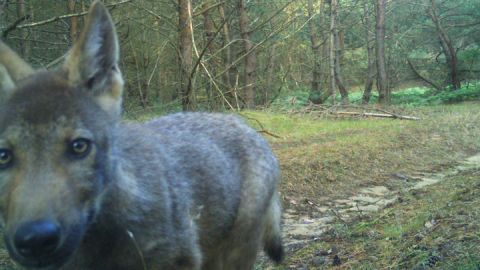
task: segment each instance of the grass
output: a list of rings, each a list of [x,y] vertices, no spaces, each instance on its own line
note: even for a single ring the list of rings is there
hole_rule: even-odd
[[[419,121],[408,121],[377,119],[350,120],[346,119],[319,119],[302,116],[257,112],[246,112],[242,114],[258,129],[266,129],[282,138],[268,137],[280,161],[283,177],[281,189],[285,207],[311,214],[310,204],[323,205],[334,199],[354,194],[361,186],[384,185],[392,188],[400,184],[391,178],[393,173],[403,173],[423,171],[434,172],[453,165],[465,157],[480,150],[480,110],[478,101],[464,104],[428,106],[409,112],[423,118]],[[480,221],[479,171],[460,175],[427,189],[401,195],[402,203],[377,214],[363,217],[352,223],[339,223],[319,241],[301,248],[289,254],[285,263],[274,269],[427,269],[431,267],[442,269],[478,269],[480,265],[480,236],[478,232]],[[336,255],[341,262],[334,267]],[[434,225],[430,231],[425,225],[430,223]],[[262,123],[262,127],[258,126],[257,120]]]
[[[337,249],[336,254],[342,262],[336,269],[478,269],[480,265],[480,185],[478,180],[480,176],[480,171],[471,171],[461,175],[453,176],[433,187],[410,193],[401,193],[402,203],[386,209],[372,217],[348,225],[338,224],[344,226],[343,230],[334,230],[325,235],[319,242],[305,247],[291,255],[287,260],[287,264],[305,264],[310,269],[322,269],[329,268],[328,263],[316,268],[312,261],[323,250]],[[329,260],[330,255],[326,253],[324,262]],[[283,266],[276,269],[288,269]]]
[[[294,201],[308,200],[316,203],[320,203],[336,195],[340,189],[345,194],[354,192],[358,187],[375,184],[384,184],[392,173],[417,170],[431,171],[452,164],[462,157],[479,149],[480,145],[477,134],[480,134],[478,103],[445,106],[430,106],[411,113],[421,117],[422,121],[403,121],[387,119],[319,119],[310,117],[260,112],[246,112],[242,113],[256,129],[266,129],[282,138],[269,137],[275,152],[279,158],[283,175],[282,187],[287,207],[291,198],[298,198]],[[262,127],[258,125],[257,121],[261,123]]]

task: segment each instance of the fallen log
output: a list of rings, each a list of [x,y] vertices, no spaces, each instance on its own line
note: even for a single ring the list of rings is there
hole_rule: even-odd
[[[387,118],[391,118],[405,120],[420,120],[420,118],[412,116],[408,116],[392,114],[382,113],[376,113],[358,112],[354,112],[338,111],[329,112],[332,114],[344,115],[357,116],[376,117]]]

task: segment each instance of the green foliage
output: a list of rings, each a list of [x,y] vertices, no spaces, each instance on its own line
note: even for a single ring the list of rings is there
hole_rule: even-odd
[[[391,95],[391,101],[392,105],[397,105],[411,107],[445,104],[450,104],[468,101],[480,100],[480,81],[476,82],[464,84],[460,89],[454,91],[450,88],[445,88],[441,93],[425,87],[413,87],[398,91],[393,92]],[[309,104],[309,91],[305,89],[300,89],[296,91],[285,93],[277,98],[272,104],[272,107],[276,109],[297,109]],[[358,91],[349,93],[349,102],[353,104],[361,104],[363,93],[362,91]],[[377,102],[378,98],[378,93],[372,92],[370,103],[373,104]],[[336,102],[340,104],[340,95],[336,95]],[[331,104],[331,97],[326,100],[325,104]]]
[[[447,90],[449,89],[443,91],[436,95],[432,96],[427,99],[428,103],[433,104],[438,104],[443,103],[448,104],[460,102],[465,101],[476,100],[480,100],[480,82],[476,82],[476,83],[469,85],[464,86],[456,91]]]
[[[282,93],[273,101],[271,106],[276,109],[286,110],[293,109],[297,109],[305,106],[309,104],[310,91],[307,89],[299,89],[295,91],[284,92]]]

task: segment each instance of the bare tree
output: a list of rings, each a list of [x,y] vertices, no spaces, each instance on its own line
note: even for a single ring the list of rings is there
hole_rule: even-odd
[[[191,94],[191,80],[190,76],[192,71],[193,59],[193,29],[191,20],[192,8],[190,0],[178,0],[178,4],[179,22],[178,26],[179,36],[180,72],[179,92],[181,97],[182,108],[184,111],[193,109]]]
[[[255,104],[256,86],[256,67],[257,65],[256,60],[256,55],[254,50],[252,50],[253,44],[250,38],[250,31],[248,26],[249,22],[248,17],[246,10],[245,4],[245,0],[238,0],[239,23],[240,33],[243,41],[245,53],[247,53],[245,60],[244,79],[244,83],[245,103],[247,108],[254,108]]]
[[[225,3],[221,3],[218,8],[221,20],[223,24],[222,30],[223,42],[222,46],[224,47],[222,56],[223,58],[223,67],[228,70],[222,75],[223,83],[228,89],[230,94],[232,89],[231,74],[231,68],[230,68],[232,61],[232,57],[231,46],[229,45],[231,40],[230,25],[225,13]]]
[[[308,7],[307,7],[309,19],[310,37],[314,61],[312,71],[312,77],[310,94],[309,99],[312,103],[319,104],[323,102],[322,98],[321,87],[321,41],[318,35],[318,29],[314,19],[315,14],[314,9],[313,0],[308,0]],[[321,6],[325,5],[323,0],[321,0]],[[322,16],[322,14],[319,15]]]
[[[276,50],[277,46],[276,44],[272,44],[272,46],[270,50],[268,59],[267,70],[264,95],[262,99],[263,104],[268,104],[269,100],[269,95],[272,88],[273,90],[274,82],[274,74],[276,61]]]
[[[377,77],[377,86],[379,94],[379,103],[384,104],[390,104],[390,90],[388,86],[388,81],[386,68],[385,55],[385,18],[386,0],[376,0],[376,55]]]
[[[70,18],[70,39],[73,44],[76,41],[78,32],[78,17],[76,16],[74,16]],[[76,0],[68,0],[67,5],[67,7],[68,13],[72,14],[75,13]]]
[[[29,42],[27,40],[27,29],[19,29],[20,37],[19,43],[20,47],[20,51],[21,55],[25,58],[29,56],[30,52]],[[21,20],[27,17],[25,11],[25,1],[23,0],[17,0],[16,2],[17,20]]]
[[[348,104],[348,92],[345,86],[342,78],[341,67],[341,56],[342,46],[339,35],[337,24],[338,8],[338,4],[337,0],[331,0],[330,5],[330,15],[331,19],[330,30],[330,69],[331,81],[330,90],[334,103],[335,97],[335,86],[337,86],[339,90],[341,97],[342,104]]]
[[[438,36],[442,50],[445,56],[448,67],[450,71],[450,81],[452,86],[454,90],[459,89],[461,86],[460,80],[458,74],[458,63],[455,49],[449,36],[443,27],[439,18],[438,11],[437,6],[436,8],[435,0],[431,0],[430,3],[431,4],[428,10],[428,14],[435,26],[436,32]]]
[[[371,92],[376,73],[375,70],[375,62],[374,43],[372,42],[375,38],[374,33],[370,27],[371,25],[369,3],[368,5],[367,1],[364,5],[364,15],[365,35],[367,51],[367,57],[368,61],[367,74],[362,100],[362,104],[368,104],[371,96]]]
[[[214,42],[215,34],[215,29],[214,22],[211,15],[210,11],[210,7],[212,4],[212,0],[204,0],[202,7],[203,11],[202,14],[204,19],[203,28],[204,28],[205,44],[207,52],[206,55],[212,57],[217,49]],[[208,100],[211,104],[213,102],[212,87],[212,83],[211,81],[206,84],[206,92]],[[215,59],[213,59],[206,64],[214,77],[217,64]]]
[[[334,62],[335,80],[339,90],[341,96],[341,100],[342,104],[347,104],[349,103],[348,98],[348,92],[344,84],[343,77],[342,79],[341,64],[341,53],[343,46],[340,41],[339,33],[337,28],[335,25],[333,33],[335,53],[334,55],[335,57]],[[335,11],[333,16],[337,17],[337,11]],[[335,6],[335,10],[339,7]]]
[[[330,85],[329,89],[330,95],[332,98],[332,102],[334,105],[335,101],[335,91],[336,87],[335,72],[335,59],[336,55],[335,50],[335,44],[336,12],[337,0],[331,0],[330,5],[331,10],[330,23],[330,47],[329,53],[330,73]]]

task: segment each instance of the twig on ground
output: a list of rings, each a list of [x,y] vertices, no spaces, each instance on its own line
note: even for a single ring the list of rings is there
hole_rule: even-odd
[[[282,137],[271,132],[265,129],[262,123],[257,119],[250,117],[241,114],[241,115],[249,120],[255,121],[259,126],[260,128],[261,129],[256,131],[259,133],[263,133],[273,137],[276,138],[282,139]]]
[[[341,217],[339,213],[335,210],[334,209],[330,209],[330,211],[334,214],[336,218],[342,222],[343,224],[348,225],[348,222]]]
[[[266,134],[275,138],[282,139],[282,137],[278,135],[272,133],[267,130],[261,130],[257,131],[257,132]]]

